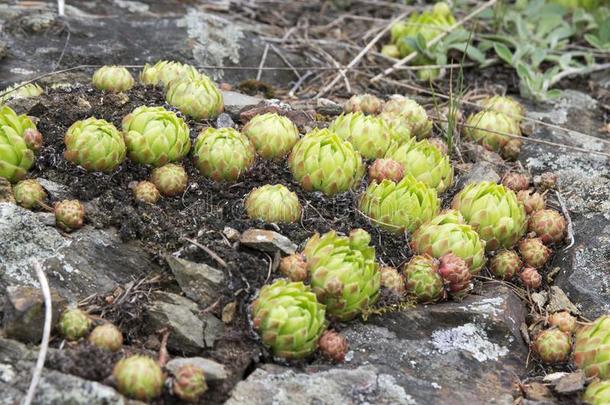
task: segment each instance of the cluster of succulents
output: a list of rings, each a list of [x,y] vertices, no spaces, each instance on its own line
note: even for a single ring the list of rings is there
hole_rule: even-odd
[[[99,90],[117,93],[126,91],[132,88],[135,82],[133,77],[129,71],[125,67],[119,66],[102,66],[93,73],[92,80],[92,85]]]
[[[367,114],[377,114],[381,112],[383,105],[383,101],[377,97],[373,95],[369,94],[364,94],[360,95],[355,95],[350,98],[344,105],[344,113],[361,112]]]
[[[406,21],[397,22],[391,28],[391,42],[382,48],[382,53],[387,56],[396,58],[403,57],[417,51],[415,43],[418,38],[422,38],[425,42],[429,42],[455,24],[455,19],[447,3],[439,2],[430,10],[425,11],[421,13],[413,12]],[[419,65],[428,65],[434,62],[424,55],[419,54],[413,63]],[[435,78],[439,73],[435,70],[431,70],[423,75],[419,74],[419,79],[424,79],[428,77]]]
[[[343,140],[336,134],[326,129],[311,131],[298,141],[293,148],[288,160],[288,165],[293,176],[306,191],[321,191],[328,196],[347,191],[352,188],[364,176],[364,168],[361,155],[349,142]]]
[[[193,66],[174,61],[161,60],[153,65],[147,64],[146,63],[140,74],[140,80],[143,84],[155,86],[167,87],[172,81],[186,79],[198,79],[202,74]]]
[[[40,148],[42,144],[42,136],[30,118],[24,114],[18,116],[9,106],[2,106],[0,109],[0,177],[4,177],[11,182],[16,182],[24,178],[34,162],[35,154]]]

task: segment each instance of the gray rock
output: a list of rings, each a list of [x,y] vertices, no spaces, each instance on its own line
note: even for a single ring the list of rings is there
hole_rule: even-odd
[[[205,375],[206,381],[218,381],[227,379],[229,375],[227,370],[224,365],[221,364],[212,360],[200,357],[194,357],[190,358],[176,358],[171,360],[166,364],[165,368],[174,374],[181,367],[187,365],[192,365],[203,370]]]
[[[229,114],[225,113],[221,113],[216,119],[216,127],[219,128],[233,128],[235,125],[235,123]]]
[[[414,308],[369,318],[367,323],[354,322],[341,331],[350,343],[345,364],[330,366],[324,363],[307,368],[305,373],[298,373],[290,369],[266,366],[257,370],[235,388],[227,404],[261,403],[265,404],[289,402],[297,404],[326,403],[435,404],[469,405],[483,404],[513,404],[511,385],[516,377],[524,374],[528,350],[521,338],[519,327],[525,320],[525,308],[521,300],[506,287],[486,285],[487,290],[483,296],[470,295],[461,302],[450,302]]]
[[[375,404],[388,405],[392,404],[413,405],[418,403],[397,382],[394,376],[382,373],[375,366],[361,366],[350,370],[337,368],[315,373],[300,373],[287,368],[270,365],[258,369],[247,378],[236,386],[226,405],[243,405],[256,404],[265,405],[290,403],[296,405],[323,404]]]
[[[576,393],[580,391],[585,387],[586,379],[584,372],[582,370],[578,370],[578,371],[565,375],[562,377],[554,384],[554,388],[557,393],[564,395]]]
[[[40,177],[36,179],[47,192],[51,196],[55,199],[60,200],[67,199],[71,197],[69,189],[65,186],[61,184]]]
[[[186,296],[203,306],[207,306],[211,305],[220,297],[220,293],[225,283],[225,273],[222,271],[202,263],[196,263],[169,255],[167,255],[166,260],[180,287]]]
[[[9,286],[6,290],[4,306],[3,327],[5,336],[19,340],[28,343],[38,343],[42,338],[45,313],[44,299],[41,290],[37,288],[24,286]],[[57,292],[52,292],[51,296],[52,304],[52,326],[56,324],[62,311],[66,307],[66,302]]]
[[[249,247],[258,250],[270,253],[281,252],[286,255],[295,253],[298,246],[291,241],[286,237],[276,232],[259,229],[248,229],[242,233],[239,240],[241,244]]]
[[[610,180],[607,174],[610,168],[607,157],[534,143],[528,143],[521,153],[520,160],[534,175],[547,171],[552,171],[558,175],[558,187],[563,203],[570,214],[574,237],[574,245],[569,248],[558,249],[551,264],[561,269],[555,280],[555,284],[562,289],[587,318],[593,318],[610,311],[610,302],[607,297],[610,286],[606,265],[610,252]],[[531,108],[528,116],[557,125],[562,125],[577,131],[565,132],[537,124],[531,137],[569,145],[593,151],[610,152],[610,143],[591,135],[602,136],[596,132],[604,124],[595,117],[600,117],[595,101],[585,94],[569,90],[555,105]],[[552,207],[560,209],[560,204],[555,193],[551,192],[546,196]]]
[[[483,181],[497,182],[500,180],[500,176],[498,174],[494,165],[485,161],[481,161],[476,163],[472,166],[471,170],[459,179],[457,188],[461,189],[465,186],[472,183],[477,183]]]
[[[229,114],[232,117],[239,119],[239,114],[242,109],[258,105],[261,101],[261,99],[233,91],[222,91],[225,108],[225,112]]]
[[[70,300],[76,300],[91,294],[111,290],[120,284],[126,283],[138,277],[158,271],[159,268],[137,242],[122,243],[116,231],[112,228],[103,230],[86,227],[65,237],[54,227],[47,226],[39,214],[22,208],[12,204],[0,203],[0,235],[2,235],[2,253],[0,257],[0,294],[8,285],[26,285],[39,286],[31,261],[34,257],[43,265],[51,287]]]
[[[202,314],[195,302],[175,294],[166,292],[155,292],[153,301],[148,305],[147,323],[146,327],[149,333],[153,334],[163,327],[169,327],[171,331],[168,342],[168,350],[188,354],[195,354],[207,347],[212,347],[222,334],[224,326],[221,321],[211,314],[207,313]]]

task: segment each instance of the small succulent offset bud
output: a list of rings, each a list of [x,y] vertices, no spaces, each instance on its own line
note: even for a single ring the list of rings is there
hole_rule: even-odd
[[[85,212],[84,207],[79,200],[64,200],[55,204],[54,209],[55,213],[56,225],[65,231],[68,232],[79,229],[83,226]]]
[[[207,391],[208,387],[205,380],[205,376],[202,369],[193,365],[186,364],[188,365],[181,366],[175,373],[172,386],[173,394],[181,400],[192,402],[199,400],[203,394]]]
[[[242,132],[250,141],[254,146],[258,154],[265,159],[281,159],[287,155],[298,140],[300,136],[297,126],[288,118],[275,113],[266,113],[264,114],[255,116],[243,127]]]
[[[27,147],[36,153],[39,152],[42,146],[43,142],[42,134],[36,129],[29,128],[25,130],[23,135],[25,143],[26,143]]]
[[[253,189],[246,198],[245,202],[245,206],[248,217],[252,219],[259,219],[269,223],[293,223],[298,221],[301,217],[302,208],[300,203],[296,194],[281,184],[275,185],[266,185]]]
[[[381,112],[383,106],[383,102],[377,97],[373,95],[369,94],[364,94],[360,95],[354,95],[345,103],[344,108],[344,113],[361,112],[367,114],[377,114]]]
[[[514,120],[519,123],[522,119],[525,113],[524,107],[518,102],[511,97],[503,96],[493,96],[483,100],[480,105],[487,110],[492,110],[498,112],[503,113],[507,115]]]
[[[527,175],[520,173],[513,172],[509,172],[504,175],[501,183],[506,187],[516,192],[518,191],[525,190],[529,187],[529,180]]]
[[[538,357],[546,364],[556,364],[568,361],[571,351],[571,340],[570,335],[558,329],[548,329],[539,333],[533,341],[532,348]]]
[[[193,79],[176,80],[169,83],[166,94],[166,101],[171,105],[177,108],[183,113],[192,117],[197,120],[216,118],[224,109],[224,104],[222,94],[209,77],[202,74],[199,78]]]
[[[535,178],[535,183],[537,187],[538,187],[540,191],[545,191],[551,189],[555,189],[558,177],[555,173],[551,172],[545,172]]]
[[[526,213],[529,215],[537,211],[543,210],[545,207],[545,202],[544,197],[540,194],[531,190],[522,190],[517,193],[517,199],[523,203]]]
[[[529,289],[536,289],[540,287],[542,283],[542,277],[538,271],[534,268],[530,267],[525,267],[520,274],[520,278],[524,286]]]
[[[552,252],[549,248],[544,245],[540,238],[528,238],[520,241],[518,247],[519,247],[519,251],[525,262],[529,267],[539,268],[543,267],[549,259]]]
[[[573,358],[575,366],[584,371],[587,377],[598,377],[601,379],[610,379],[610,364],[608,361],[608,353],[610,353],[610,315],[604,315],[596,319],[593,323],[580,328],[576,333]]]
[[[345,361],[345,356],[348,350],[348,344],[347,340],[344,336],[337,332],[333,330],[326,330],[319,340],[319,348],[321,353],[326,357],[338,363]]]
[[[364,174],[364,168],[361,156],[349,142],[343,140],[336,134],[326,129],[314,129],[296,143],[288,159],[288,165],[293,176],[306,191],[321,191],[327,195],[334,195],[349,190],[360,181]]]
[[[428,139],[428,141],[431,145],[437,148],[443,155],[447,155],[448,153],[448,147],[446,143],[442,140],[439,138],[432,138]]]
[[[384,180],[380,183],[372,182],[359,198],[358,208],[377,225],[388,232],[401,233],[405,230],[413,232],[423,223],[430,220],[438,214],[440,203],[436,191],[408,174],[398,184],[388,180]]]
[[[91,325],[91,322],[88,316],[82,310],[74,308],[65,310],[61,315],[58,322],[57,327],[59,334],[64,338],[71,341],[80,339],[86,335]]]
[[[279,267],[279,271],[284,275],[290,279],[288,280],[295,282],[308,280],[309,274],[307,267],[307,264],[303,255],[304,254],[296,253],[288,256],[284,257],[280,260]]]
[[[562,311],[551,314],[548,319],[548,323],[552,326],[556,327],[560,330],[569,334],[573,334],[576,330],[577,324],[577,319],[568,312],[566,311]]]
[[[392,117],[404,120],[405,124],[410,127],[412,136],[416,137],[419,139],[425,138],[429,136],[432,129],[432,122],[429,118],[424,108],[415,101],[406,97],[398,95],[393,95],[390,100],[386,102],[381,113],[383,118],[390,118]]]
[[[10,86],[0,91],[0,93],[6,93],[4,96],[0,97],[0,104],[12,99],[25,98],[29,98],[36,97],[42,95],[44,91],[42,87],[35,83],[24,84],[22,83],[17,83],[12,86]]]
[[[132,88],[134,84],[134,80],[130,72],[125,67],[119,66],[103,66],[94,72],[92,79],[92,84],[96,89],[116,93],[124,92]]]
[[[521,136],[520,128],[517,122],[505,114],[491,110],[484,110],[469,116],[463,129],[465,137],[483,146],[487,149],[500,153],[506,158],[504,149],[509,141],[513,138],[500,133],[505,133],[516,136]]]
[[[122,163],[126,155],[126,148],[123,136],[114,125],[105,120],[92,117],[85,120],[77,121],[70,126],[65,135],[64,140],[66,147],[64,157],[68,160],[83,167],[89,171],[94,171],[111,172]]]
[[[438,269],[439,274],[443,279],[446,289],[450,292],[457,292],[465,290],[469,286],[472,274],[468,266],[464,260],[458,256],[452,253],[444,254],[440,259],[440,263]]]
[[[110,323],[105,323],[94,328],[88,338],[89,342],[95,346],[102,349],[114,352],[118,351],[123,346],[123,336],[120,330],[114,325]]]
[[[196,79],[202,76],[195,67],[187,64],[183,64],[179,62],[162,60],[152,65],[146,63],[140,75],[140,81],[147,85],[160,86],[165,88],[169,83],[175,80],[188,79]]]
[[[326,328],[325,307],[319,301],[309,287],[300,282],[289,282],[283,279],[279,279],[272,284],[264,285],[261,289],[257,298],[251,303],[251,311],[254,329],[258,332],[264,345],[270,348],[274,355],[288,359],[297,359],[307,357],[317,349],[319,340]]]
[[[536,212],[531,215],[529,222],[529,231],[534,233],[546,244],[550,244],[560,242],[564,237],[566,230],[566,219],[557,211],[549,209],[545,209]]]
[[[139,355],[132,355],[117,362],[113,370],[113,375],[119,392],[131,398],[144,401],[152,400],[160,395],[163,389],[164,377],[161,368],[157,362],[150,357]]]
[[[589,405],[605,405],[610,404],[610,380],[595,380],[588,386],[584,393],[582,397],[583,402]]]
[[[438,259],[447,254],[452,253],[464,260],[473,275],[478,274],[485,263],[485,242],[480,239],[478,234],[470,225],[466,224],[464,219],[459,212],[452,210],[446,210],[421,226],[412,234],[410,248],[417,254],[427,254]]]
[[[128,154],[131,160],[140,164],[149,164],[156,167],[182,159],[190,151],[191,143],[189,135],[189,129],[185,121],[175,113],[162,107],[154,107],[140,106],[122,119],[122,127]]]
[[[389,125],[382,119],[376,116],[366,115],[360,112],[355,112],[340,115],[330,124],[328,129],[336,134],[343,139],[351,143],[354,147],[364,158],[371,159],[380,158],[384,156],[389,146],[392,139],[392,131]]]
[[[453,198],[452,208],[458,210],[467,222],[475,228],[482,239],[486,241],[486,248],[488,252],[501,248],[510,248],[524,235],[527,225],[527,218],[523,206],[518,200],[513,191],[495,183],[485,181],[478,183],[473,183],[468,185]]]
[[[133,193],[136,200],[152,204],[154,204],[158,201],[160,197],[160,193],[154,183],[147,181],[139,181],[133,188]]]
[[[200,133],[195,141],[194,152],[194,161],[201,174],[217,182],[224,181],[232,182],[237,180],[242,174],[249,170],[254,163],[255,157],[255,150],[248,138],[233,128],[223,128],[217,129],[211,128],[207,128]]]
[[[523,140],[512,138],[514,139],[509,140],[506,144],[502,150],[502,156],[506,159],[510,161],[516,161],[520,153],[523,144]]]
[[[419,303],[435,302],[445,297],[445,291],[443,285],[443,279],[438,272],[439,261],[427,255],[417,255],[412,257],[410,261],[405,266],[403,271],[405,275],[407,292],[415,298]]]
[[[365,310],[376,301],[380,287],[380,280],[379,265],[375,259],[375,248],[369,245],[370,235],[365,231],[361,229],[350,232],[350,237],[338,236],[335,231],[330,231],[321,236],[317,233],[308,240],[303,251],[311,274],[311,284],[313,292],[317,295],[320,302],[326,305],[326,310],[329,316],[341,321],[346,321],[352,319]]]
[[[382,46],[381,53],[382,54],[386,56],[391,58],[398,59],[400,58],[400,51],[398,47],[394,44],[387,44]]]
[[[413,139],[401,144],[393,143],[390,147],[385,157],[393,159],[403,165],[405,172],[411,174],[418,180],[423,182],[428,186],[437,190],[440,194],[453,184],[454,176],[454,170],[449,158],[447,155],[443,154],[427,140],[417,141]]]
[[[491,258],[490,263],[490,269],[493,275],[504,280],[511,280],[519,271],[523,264],[520,258],[516,252],[512,250],[502,250]]]
[[[405,292],[405,283],[403,278],[395,267],[380,267],[381,279],[381,286],[382,286],[392,291],[397,295],[402,296]]]
[[[44,202],[47,196],[47,194],[38,181],[32,179],[20,181],[13,188],[13,192],[16,202],[23,207],[30,209],[37,206],[39,202]]]
[[[188,177],[183,167],[177,164],[170,163],[154,169],[151,175],[151,181],[161,194],[167,197],[175,196],[181,194],[185,191],[188,181]]]
[[[399,182],[404,176],[404,167],[399,163],[391,159],[376,159],[371,165],[368,170],[369,177],[370,181],[376,181],[379,183],[386,179],[395,182]]]

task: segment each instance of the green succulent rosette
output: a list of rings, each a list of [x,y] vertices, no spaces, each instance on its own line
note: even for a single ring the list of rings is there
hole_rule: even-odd
[[[522,119],[525,114],[525,109],[519,102],[512,98],[507,96],[493,96],[485,99],[481,101],[480,106],[485,110],[490,110],[506,114],[510,118],[519,123]]]
[[[294,123],[288,118],[275,113],[267,113],[255,116],[243,127],[242,132],[253,144],[258,154],[265,159],[280,159],[287,155],[300,137],[298,129]]]
[[[603,315],[595,320],[594,322],[579,329],[576,334],[573,355],[574,364],[585,373],[587,377],[598,377],[605,380],[610,379],[610,315]]]
[[[202,74],[193,66],[174,61],[161,60],[152,65],[146,63],[140,75],[140,80],[143,84],[156,86],[167,87],[171,81],[186,79],[192,80],[201,78]]]
[[[309,287],[300,282],[289,282],[284,279],[279,279],[272,284],[263,286],[257,298],[251,303],[251,314],[254,328],[260,335],[264,345],[270,348],[274,355],[288,359],[299,359],[309,356],[317,349],[319,340],[326,328],[325,312],[325,306],[319,303],[316,296]]]
[[[583,395],[582,400],[585,404],[592,405],[606,405],[610,404],[610,380],[595,380],[588,386]]]
[[[352,319],[366,309],[376,301],[380,289],[381,275],[378,264],[375,259],[375,249],[369,245],[371,236],[362,229],[352,231],[350,237],[338,236],[333,230],[321,236],[317,233],[308,240],[303,251],[311,277],[311,285],[319,300],[325,304],[328,314],[340,321],[346,321]]]
[[[201,74],[197,79],[184,79],[171,81],[167,86],[166,97],[166,101],[171,105],[177,108],[183,113],[192,117],[197,120],[216,118],[224,109],[224,104],[222,94],[212,80],[205,75]]]
[[[518,122],[514,119],[503,113],[492,110],[484,110],[469,116],[463,128],[464,137],[481,145],[487,149],[500,153],[505,157],[511,156],[511,151],[506,148],[512,138],[501,133],[505,133],[517,136],[522,136]]]
[[[162,369],[156,361],[148,356],[138,355],[134,355],[122,359],[117,362],[113,370],[113,377],[116,382],[117,388],[123,395],[143,401],[149,401],[161,395],[163,389],[164,377]]]
[[[64,157],[68,160],[83,167],[89,171],[111,172],[124,161],[126,154],[126,148],[123,136],[114,125],[105,120],[91,117],[84,120],[77,121],[70,126],[64,137],[64,142],[66,146]]]
[[[364,168],[361,156],[349,142],[343,140],[336,134],[326,129],[317,129],[310,132],[295,144],[288,160],[289,167],[293,176],[301,185],[304,189],[310,191],[314,190],[321,191],[327,195],[332,195],[347,191],[359,182],[364,174]]]
[[[427,254],[435,258],[439,259],[446,254],[452,253],[465,261],[469,268],[472,274],[478,274],[486,262],[485,251],[485,242],[481,240],[478,234],[470,225],[466,224],[460,213],[454,210],[450,210],[442,213],[420,227],[413,233],[410,245],[413,251],[417,254]]]
[[[383,157],[387,150],[393,137],[391,128],[384,120],[376,116],[366,115],[361,112],[351,112],[353,113],[342,114],[333,121],[329,126],[329,130],[335,133],[345,140],[351,143],[358,152],[364,157],[368,159],[373,159]]]
[[[13,183],[23,179],[33,164],[35,159],[34,153],[27,145],[23,137],[18,134],[10,125],[4,125],[0,122],[0,176]],[[0,120],[2,115],[0,111]]]
[[[394,95],[391,99],[386,102],[381,113],[381,117],[389,123],[396,132],[404,139],[406,132],[404,128],[408,128],[411,136],[421,139],[429,137],[432,129],[432,122],[429,118],[424,108],[415,101],[406,97],[398,95]]]
[[[129,158],[138,164],[148,164],[158,167],[167,163],[181,160],[190,150],[191,144],[188,127],[184,120],[175,113],[162,107],[154,107],[142,106],[137,108],[128,115],[123,118],[122,123],[123,132]]]
[[[195,142],[194,151],[194,161],[201,174],[215,181],[235,181],[253,165],[255,157],[255,150],[248,138],[233,128],[207,128],[200,133]]]
[[[275,185],[265,185],[261,187],[255,188],[249,193],[245,201],[245,207],[249,218],[258,219],[271,223],[293,223],[297,221],[301,218],[302,207],[296,194],[281,184]]]
[[[513,191],[495,183],[485,181],[478,183],[473,183],[468,185],[453,198],[452,208],[460,212],[464,218],[478,233],[481,239],[486,241],[486,251],[492,251],[502,248],[509,249],[523,236],[527,228],[527,217],[522,203],[518,201]]]
[[[26,84],[22,83],[18,83],[4,89],[0,91],[0,94],[4,94],[0,99],[0,104],[12,99],[23,98],[29,98],[36,97],[42,95],[44,91],[42,87],[35,83],[30,83]]]
[[[24,139],[29,148],[35,152],[40,147],[42,138],[36,126],[30,117],[24,114],[18,115],[9,106],[2,106],[0,109],[0,128],[4,129],[7,127],[11,129],[21,137]],[[29,143],[29,139],[36,138],[40,138],[39,145],[34,145]]]
[[[436,147],[427,140],[417,141],[413,139],[402,144],[393,143],[385,157],[394,160],[403,165],[405,172],[410,174],[430,187],[436,189],[440,194],[453,184],[454,176],[454,170],[452,165],[448,156],[444,154]]]
[[[132,88],[135,82],[130,72],[125,67],[119,66],[103,66],[95,71],[92,78],[92,86],[99,90],[117,93],[126,91]]]
[[[444,297],[445,293],[443,279],[438,272],[438,262],[430,256],[426,255],[417,255],[412,257],[410,261],[405,266],[403,271],[406,279],[406,288],[408,293],[416,298],[417,302],[424,303],[437,301]]]
[[[373,181],[361,195],[359,201],[359,209],[376,224],[383,229],[393,233],[413,232],[423,223],[428,221],[438,214],[440,203],[436,191],[416,179],[411,175],[407,174],[399,183],[388,180],[384,180],[380,183]]]

